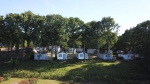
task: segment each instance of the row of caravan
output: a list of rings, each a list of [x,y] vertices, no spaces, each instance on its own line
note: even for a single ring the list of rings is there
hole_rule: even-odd
[[[34,53],[34,60],[51,60],[50,54],[49,56],[48,53],[42,54],[41,55],[36,53],[35,55]],[[98,58],[105,60],[108,60],[117,59],[111,55],[113,54],[106,54],[108,53],[103,54],[99,53],[98,56]],[[121,57],[125,60],[131,60],[133,56],[133,55],[134,54],[118,54],[118,57]],[[89,59],[88,54],[86,53],[80,52],[82,53],[77,53],[76,56],[78,59]],[[59,53],[57,55],[57,60],[67,60],[67,54],[63,52]],[[136,57],[138,57],[138,53],[137,55],[134,55]]]
[[[72,51],[77,52],[76,55],[77,58],[80,59],[89,59],[88,53],[89,54],[94,54],[96,51],[96,49],[87,49],[87,53],[83,53],[83,49],[81,48],[69,48],[69,52],[74,52]],[[42,48],[38,47],[36,49],[36,53],[34,55],[34,60],[51,60],[51,56],[50,53],[44,52],[42,51],[46,51],[46,48]],[[113,58],[112,51],[107,52],[106,50],[105,53],[99,53],[98,52],[97,57],[104,60],[109,60],[116,59],[114,56]],[[118,56],[119,57],[121,57],[125,60],[131,60],[133,56],[133,55],[131,52],[128,52],[128,54],[119,53]],[[67,60],[68,55],[66,54],[68,53],[62,52],[61,52],[57,54],[57,60]],[[60,51],[60,47],[58,47],[58,51]],[[139,55],[134,55],[134,56],[138,56]]]
[[[49,53],[44,53],[46,54],[34,54],[34,60],[51,60],[51,57],[47,54]],[[57,60],[67,60],[67,54],[63,52],[59,53],[57,55]],[[88,54],[86,52],[85,55],[82,51],[82,53],[77,53],[76,56],[78,59],[88,59]]]
[[[51,60],[50,55],[49,57],[47,53],[43,54],[39,55],[41,54],[34,54],[34,60]],[[114,57],[110,54],[98,54],[98,58],[105,60],[112,60],[113,58]],[[86,53],[80,52],[82,53],[77,53],[76,56],[78,59],[89,59],[88,54]],[[63,52],[59,53],[57,55],[57,60],[67,60],[67,54]]]

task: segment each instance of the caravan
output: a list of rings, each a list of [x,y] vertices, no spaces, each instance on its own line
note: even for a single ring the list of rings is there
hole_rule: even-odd
[[[132,51],[128,51],[128,53],[126,54],[120,53],[119,52],[118,57],[121,57],[125,60],[131,60],[133,56]]]
[[[88,59],[88,55],[89,54],[85,53],[85,56],[83,52],[80,53],[77,53],[76,56],[78,59]]]
[[[95,49],[87,49],[87,53],[90,54],[95,54],[93,53],[97,50]]]
[[[58,52],[57,59],[58,60],[67,60],[67,54],[63,52],[59,53]]]
[[[98,56],[98,58],[105,60],[112,60],[113,57],[112,54],[105,53],[103,54],[99,53]]]

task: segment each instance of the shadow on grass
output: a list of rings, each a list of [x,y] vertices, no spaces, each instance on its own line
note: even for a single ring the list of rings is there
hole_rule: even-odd
[[[100,61],[96,59],[89,60],[83,61],[85,60],[78,60],[76,59],[64,61],[58,61],[54,60],[53,62],[47,61],[39,61],[41,62],[31,60],[27,60],[23,61],[19,60],[19,64],[18,65],[14,67],[9,65],[9,67],[5,62],[9,60],[4,59],[0,59],[0,64],[1,68],[0,71],[0,75],[2,75],[4,73],[9,73],[13,76],[12,77],[26,78],[33,77],[38,77],[44,79],[53,79],[61,81],[78,82],[87,82],[85,83],[91,82],[95,84],[96,83],[103,83],[101,82],[108,84],[146,84],[150,83],[148,80],[148,76],[146,74],[138,73],[135,71],[139,68],[138,67],[133,69],[133,68],[138,61],[125,61],[107,62]],[[66,68],[70,67],[73,69],[68,69]],[[78,64],[81,67],[77,67]]]
[[[144,74],[137,73],[137,72],[132,70],[132,63],[137,63],[134,61],[121,61],[121,62],[106,66],[104,65],[106,64],[95,62],[97,63],[88,63],[88,64],[83,66],[80,68],[78,68],[68,71],[66,75],[60,79],[67,80],[72,80],[76,82],[91,82],[95,84],[95,83],[99,84],[103,82],[103,83],[110,84],[150,84],[148,75]],[[108,63],[113,63],[111,62],[105,62]]]

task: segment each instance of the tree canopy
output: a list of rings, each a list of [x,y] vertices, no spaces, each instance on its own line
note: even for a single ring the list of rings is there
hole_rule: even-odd
[[[27,46],[30,46],[31,43],[35,45],[33,46],[45,46],[56,45],[60,46],[64,49],[67,49],[67,47],[83,47],[84,43],[86,46],[86,48],[103,48],[107,49],[106,46],[108,46],[108,40],[109,38],[110,43],[109,47],[112,48],[116,42],[118,37],[117,36],[117,32],[115,32],[113,31],[118,29],[117,28],[118,24],[116,24],[113,18],[109,17],[104,17],[100,20],[102,21],[93,21],[86,23],[79,18],[77,17],[71,17],[67,18],[62,16],[58,14],[51,14],[44,16],[42,16],[38,14],[34,14],[33,12],[29,11],[25,11],[25,12],[20,14],[12,13],[7,14],[5,17],[1,16],[0,19],[0,29],[1,27],[0,33],[1,31],[0,41],[7,44],[11,47],[15,45],[24,47],[25,41],[27,42]]]

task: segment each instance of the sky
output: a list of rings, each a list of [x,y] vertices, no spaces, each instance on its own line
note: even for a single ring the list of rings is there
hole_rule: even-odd
[[[138,24],[144,21],[149,20],[150,20],[150,0],[1,0],[0,11],[0,15],[1,15],[5,16],[6,14],[13,13],[17,13],[19,14],[29,10],[33,12],[35,14],[43,15],[54,14],[59,14],[63,16],[64,17],[77,17],[84,21],[86,23],[94,20],[95,21],[100,21],[103,17],[107,17],[109,16],[113,18],[114,18],[115,22],[119,24],[120,28],[118,34],[119,35],[123,34],[126,29],[131,29],[129,28],[134,27]]]

